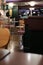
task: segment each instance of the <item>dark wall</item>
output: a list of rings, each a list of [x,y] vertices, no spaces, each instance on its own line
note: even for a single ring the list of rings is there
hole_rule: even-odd
[[[17,8],[21,9],[22,8],[26,8],[27,9],[31,7],[32,8],[43,8],[43,4],[38,4],[34,6],[27,5],[23,6],[20,6]]]
[[[43,54],[43,17],[30,17],[26,20],[25,21],[25,32],[22,38],[23,40],[24,51],[27,52],[31,52],[29,53],[33,52],[31,53]],[[27,27],[27,25],[28,25],[28,26]]]
[[[25,19],[25,23],[27,23],[29,27],[30,30],[43,30],[43,17],[39,16],[40,17],[36,16],[37,17],[33,16],[31,17],[29,17],[26,21]]]

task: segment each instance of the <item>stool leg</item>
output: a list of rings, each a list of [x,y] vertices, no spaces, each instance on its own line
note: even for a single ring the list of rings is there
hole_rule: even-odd
[[[22,40],[22,35],[20,35],[20,49],[22,50],[23,49]]]

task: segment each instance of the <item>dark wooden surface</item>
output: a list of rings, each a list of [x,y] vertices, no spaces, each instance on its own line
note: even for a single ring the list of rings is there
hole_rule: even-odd
[[[0,60],[0,65],[43,65],[43,55],[40,55],[28,53],[18,52],[14,52],[10,54],[5,58],[1,61]]]
[[[25,20],[25,23],[28,24],[30,30],[43,30],[43,16],[30,16],[29,18]]]
[[[10,52],[8,50],[4,49],[0,49],[0,61],[6,57]]]

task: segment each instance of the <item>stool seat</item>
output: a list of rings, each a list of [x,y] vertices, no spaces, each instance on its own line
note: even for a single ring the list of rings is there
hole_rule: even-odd
[[[0,28],[0,48],[1,48],[7,45],[10,38],[10,34],[9,29],[5,28]]]

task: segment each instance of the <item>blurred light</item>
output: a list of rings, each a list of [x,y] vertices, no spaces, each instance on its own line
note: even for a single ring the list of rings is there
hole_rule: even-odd
[[[30,2],[29,3],[30,6],[35,6],[36,2],[32,1]]]
[[[29,8],[30,10],[34,10],[34,8]]]
[[[14,53],[13,49],[10,49],[11,54],[13,51]]]
[[[25,5],[35,6],[35,4],[38,4],[34,1],[30,1],[30,2],[25,3]]]
[[[35,13],[34,11],[33,13]]]
[[[27,56],[29,63],[31,60],[31,54],[28,54]]]
[[[9,50],[11,53],[14,52],[14,47],[13,44]]]
[[[12,9],[9,10],[9,15],[12,16]]]
[[[29,14],[29,11],[27,11],[27,14]]]
[[[13,3],[9,3],[8,6],[12,8],[14,5]]]
[[[4,15],[4,11],[2,10],[0,10],[0,12],[3,16]]]

